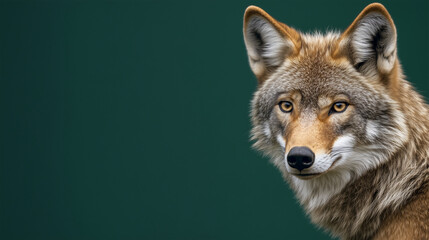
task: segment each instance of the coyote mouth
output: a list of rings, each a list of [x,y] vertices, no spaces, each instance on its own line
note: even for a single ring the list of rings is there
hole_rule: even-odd
[[[315,177],[321,175],[321,173],[309,173],[305,174],[299,173],[300,174],[295,173],[291,174],[301,179],[310,179]]]
[[[337,162],[342,158],[341,154],[340,156],[337,156],[333,161],[331,165],[328,169],[328,170],[332,169]]]

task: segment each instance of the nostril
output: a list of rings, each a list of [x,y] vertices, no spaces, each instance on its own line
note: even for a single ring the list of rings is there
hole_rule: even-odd
[[[306,168],[307,168],[311,167],[314,161],[315,156],[313,152],[307,147],[293,147],[289,152],[287,157],[287,161],[290,167],[298,169],[300,171]]]
[[[304,156],[301,161],[302,161],[302,164],[311,166],[313,162],[313,158],[312,157]]]
[[[291,165],[291,166],[296,164],[297,162],[297,158],[294,156],[292,156],[288,155],[287,158],[288,164]]]

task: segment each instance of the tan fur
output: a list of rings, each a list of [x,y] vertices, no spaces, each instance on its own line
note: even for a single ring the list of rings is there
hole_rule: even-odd
[[[325,127],[323,122],[317,121],[314,122],[302,123],[296,123],[295,127],[293,123],[290,127],[292,133],[285,139],[288,139],[286,147],[286,151],[289,151],[291,148],[299,146],[306,146],[310,148],[315,154],[327,152],[327,150],[331,148],[333,142],[332,133],[329,128]]]
[[[395,240],[411,239],[418,240],[425,240],[429,239],[429,191],[414,196],[412,200],[408,204],[404,206],[402,210],[394,213],[386,219],[384,223],[382,224],[378,233],[374,236],[374,240],[386,240],[384,239]]]
[[[392,19],[386,9],[380,4],[374,3],[365,8],[342,34],[329,33],[326,35],[301,33],[277,21],[260,8],[252,6],[246,10],[243,29],[247,29],[247,21],[254,15],[260,15],[266,19],[286,38],[292,41],[294,46],[293,54],[285,57],[283,64],[273,69],[267,69],[258,76],[259,87],[252,103],[252,139],[256,141],[254,146],[272,157],[273,161],[297,195],[298,199],[314,223],[328,230],[335,236],[345,239],[429,239],[429,108],[422,98],[405,79],[395,49],[385,59],[389,67],[380,64],[378,54],[367,67],[375,67],[366,71],[359,69],[359,62],[355,62],[356,54],[351,47],[352,39],[362,20],[370,14],[375,13],[385,17],[390,33],[396,44],[396,29]],[[365,95],[361,101],[371,105],[367,109],[377,109],[378,104],[386,104],[383,115],[362,117],[364,125],[355,126],[357,132],[365,134],[364,128],[371,122],[380,123],[379,117],[385,117],[386,124],[383,129],[378,129],[379,125],[374,125],[372,131],[382,131],[371,146],[383,146],[383,149],[357,149],[362,159],[369,159],[368,166],[363,166],[345,175],[341,175],[345,168],[336,171],[334,164],[313,180],[302,180],[290,175],[286,168],[284,155],[294,146],[307,146],[316,153],[329,152],[332,146],[343,132],[335,130],[335,126],[343,125],[358,115],[365,115],[366,106],[356,106],[352,103],[342,115],[328,115],[327,112],[334,102],[342,100],[354,100],[330,91],[329,86],[345,84],[344,88],[354,88],[359,93],[373,92],[373,95]],[[284,114],[275,106],[280,100],[291,101],[294,105],[294,111],[289,114]],[[284,150],[279,148],[275,138],[279,133],[285,142]],[[279,89],[287,89],[291,86],[299,86],[300,90],[294,90],[290,93],[278,93]],[[360,147],[372,141],[360,135]],[[304,94],[308,98],[314,97],[305,104]],[[303,109],[304,104],[308,109]],[[331,191],[330,195],[324,194]]]
[[[315,153],[327,153],[337,138],[334,132],[332,132],[332,121],[340,121],[345,122],[353,110],[353,106],[348,106],[348,111],[344,114],[335,119],[333,119],[328,116],[330,108],[334,102],[343,101],[348,98],[344,96],[341,96],[335,99],[322,98],[319,104],[321,110],[320,114],[311,119],[304,119],[299,117],[300,113],[299,104],[295,104],[295,108],[290,121],[291,122],[285,133],[284,139],[287,139],[286,150],[287,151],[294,147],[301,146],[307,146]],[[297,103],[301,99],[298,93],[294,93],[295,97],[288,97],[282,96],[279,101],[284,99]],[[277,113],[280,119],[283,114],[278,108]]]

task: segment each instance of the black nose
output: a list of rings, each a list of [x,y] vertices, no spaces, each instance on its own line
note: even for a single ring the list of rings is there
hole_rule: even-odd
[[[307,147],[293,147],[289,152],[287,156],[287,160],[290,167],[298,169],[300,171],[306,168],[307,168],[311,167],[314,161],[315,156],[313,152]]]

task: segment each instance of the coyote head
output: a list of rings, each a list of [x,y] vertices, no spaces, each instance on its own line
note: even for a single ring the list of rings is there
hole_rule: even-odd
[[[258,87],[252,102],[252,138],[255,142],[254,147],[269,155],[295,190],[302,201],[306,201],[306,194],[314,194],[305,191],[305,186],[316,186],[311,191],[323,191],[323,185],[330,189],[340,190],[347,182],[386,161],[408,138],[408,131],[398,98],[401,93],[396,85],[403,79],[396,52],[396,31],[395,26],[387,10],[380,4],[371,4],[363,10],[353,22],[343,33],[311,34],[304,34],[274,19],[260,8],[253,6],[247,8],[244,18],[244,38],[251,68],[258,80]],[[332,181],[341,182],[335,186],[331,186]]]

